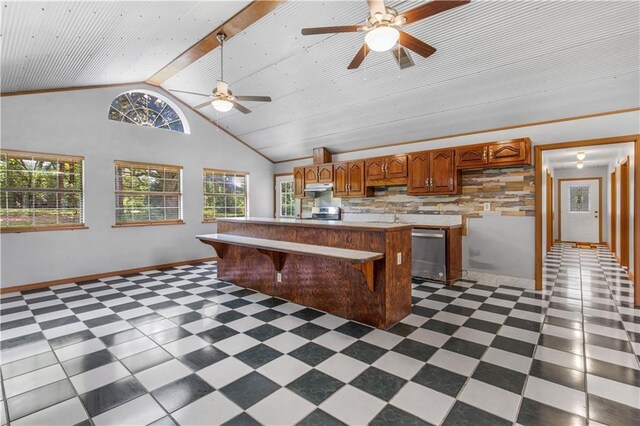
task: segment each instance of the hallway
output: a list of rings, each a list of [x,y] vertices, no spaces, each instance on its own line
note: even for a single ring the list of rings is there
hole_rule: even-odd
[[[550,295],[545,321],[534,358],[544,362],[545,379],[558,384],[547,388],[546,393],[550,404],[578,414],[586,413],[589,419],[606,424],[637,424],[640,419],[640,309],[633,308],[633,286],[606,246],[601,246],[596,250],[574,248],[573,244],[560,243],[555,245],[546,258],[544,271],[545,289]],[[531,373],[533,377],[538,361],[534,361]]]

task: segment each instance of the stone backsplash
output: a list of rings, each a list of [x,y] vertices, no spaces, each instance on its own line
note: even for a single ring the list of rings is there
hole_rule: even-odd
[[[330,204],[342,206],[344,213],[359,214],[383,213],[414,214],[441,215],[462,215],[464,224],[468,218],[480,218],[486,214],[510,216],[534,216],[534,166],[530,166],[462,171],[462,193],[458,195],[438,196],[407,196],[407,187],[383,187],[375,188],[374,197],[360,198],[333,198]],[[314,199],[305,199],[302,203],[302,213],[308,212],[314,204]],[[484,211],[484,205],[490,202],[490,212]]]

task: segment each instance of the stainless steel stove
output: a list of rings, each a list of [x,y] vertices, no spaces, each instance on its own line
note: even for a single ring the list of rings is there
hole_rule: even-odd
[[[312,214],[310,219],[319,220],[341,220],[341,207],[313,207],[311,212]]]

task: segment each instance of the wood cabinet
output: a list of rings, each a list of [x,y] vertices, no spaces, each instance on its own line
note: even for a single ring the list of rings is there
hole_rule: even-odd
[[[456,170],[455,163],[455,150],[451,149],[426,151],[409,154],[408,159],[408,194],[414,195],[437,194],[454,194],[459,193],[460,185],[460,173]]]
[[[405,185],[407,181],[407,154],[400,154],[388,156],[373,158],[365,160],[365,180],[367,186]]]
[[[531,164],[531,141],[527,138],[517,139],[476,145],[464,146],[456,148],[456,167],[459,169],[468,169],[488,167],[497,167],[527,165]]]
[[[304,197],[305,177],[305,167],[295,167],[293,172],[294,182],[294,195],[296,198],[300,198]]]
[[[334,178],[334,188],[333,193],[335,197],[365,196],[370,194],[365,185],[365,162],[361,160],[359,161],[347,162],[334,164],[333,172]]]
[[[487,157],[488,145],[482,144],[484,145],[476,145],[459,147],[455,149],[456,162],[456,166],[458,169],[475,168],[483,168],[487,163]]]
[[[496,166],[517,165],[530,164],[531,152],[530,140],[526,139],[518,139],[508,141],[491,143],[488,147],[488,166]]]
[[[333,182],[333,164],[324,164],[323,165],[307,167],[304,168],[305,184],[314,183],[329,183]]]

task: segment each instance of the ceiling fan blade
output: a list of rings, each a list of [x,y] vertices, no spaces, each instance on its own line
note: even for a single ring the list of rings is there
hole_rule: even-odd
[[[369,51],[366,44],[365,43],[357,53],[352,61],[347,68],[350,69],[357,69],[362,63],[367,55]]]
[[[454,8],[468,4],[471,0],[434,0],[432,1],[401,14],[406,20],[406,24],[412,23]]]
[[[385,5],[384,0],[368,0],[368,5],[370,13],[371,16],[375,16],[376,13],[379,13],[383,15],[386,13],[386,9]]]
[[[401,70],[414,66],[414,63],[409,53],[406,49],[400,47],[391,51],[398,65]]]
[[[196,109],[200,109],[205,107],[209,105],[211,105],[212,100],[207,100],[209,101],[204,102],[193,107],[191,108]]]
[[[210,96],[210,94],[197,93],[195,92],[186,91],[171,89],[169,89],[170,92],[181,93],[196,95],[201,96]]]
[[[413,51],[426,58],[436,52],[435,48],[420,40],[402,31],[399,31],[400,34],[398,43],[402,46],[407,48]]]
[[[264,102],[270,102],[272,101],[271,97],[267,96],[235,96],[236,100],[243,101]]]
[[[356,32],[361,30],[361,26],[355,25],[349,26],[338,26],[328,27],[306,28],[302,29],[302,35],[314,35],[318,34],[339,33],[352,32]]]
[[[245,114],[247,114],[251,112],[250,110],[240,104],[236,102],[232,101],[233,107],[239,111]]]
[[[217,81],[216,86],[216,92],[219,93],[224,94],[228,94],[229,91],[228,84],[222,81]]]

